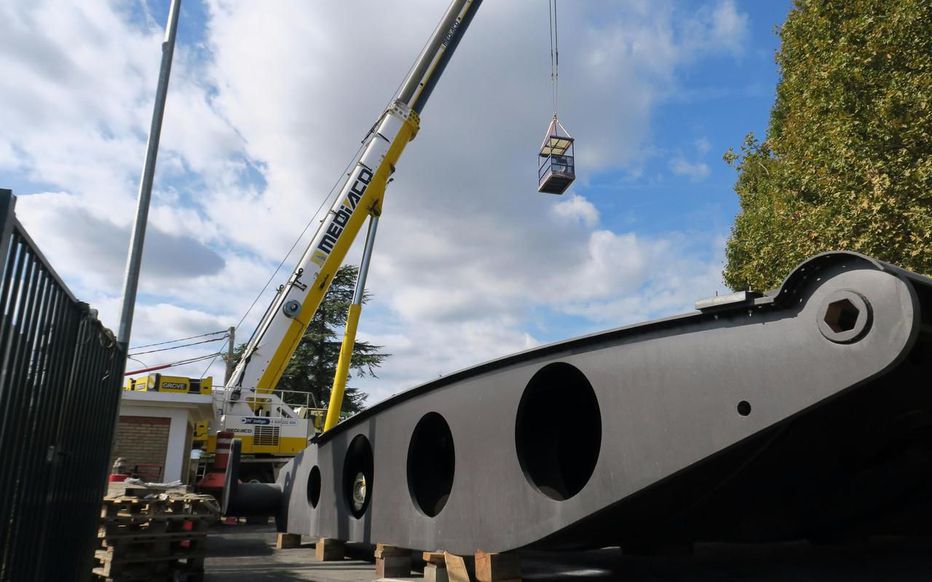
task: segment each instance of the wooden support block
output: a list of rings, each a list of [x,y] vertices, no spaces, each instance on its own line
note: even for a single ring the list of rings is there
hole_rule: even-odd
[[[298,548],[301,544],[301,535],[297,534],[279,533],[278,532],[275,547],[280,550],[283,549]]]
[[[374,557],[378,558],[402,556],[411,557],[411,550],[395,546],[384,544],[377,544]]]
[[[343,541],[329,538],[319,538],[316,544],[315,551],[317,560],[322,561],[342,561],[345,556],[345,545]]]
[[[407,577],[411,574],[412,564],[411,551],[407,549],[389,545],[382,544],[378,544],[375,551],[376,565],[376,575],[380,578],[388,578]]]
[[[423,576],[424,582],[450,582],[450,581],[445,564],[441,565],[432,563],[426,563]]]
[[[494,553],[489,553],[477,551],[475,557],[476,578],[477,582],[520,582],[521,578],[520,564],[520,560],[516,552]]]
[[[422,559],[427,563],[445,567],[445,558],[444,552],[440,551],[436,551],[432,552],[428,551],[424,551]]]
[[[457,555],[444,552],[444,558],[449,582],[471,582],[471,577],[466,559],[462,556]]]

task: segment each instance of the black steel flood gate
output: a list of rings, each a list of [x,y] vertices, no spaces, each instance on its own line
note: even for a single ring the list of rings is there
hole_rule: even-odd
[[[125,362],[125,349],[117,344],[112,333],[97,320],[96,311],[73,297],[14,215],[15,198],[9,190],[0,189],[0,258],[3,262],[0,283],[0,500],[0,582],[87,580],[90,576],[101,500],[104,490]]]

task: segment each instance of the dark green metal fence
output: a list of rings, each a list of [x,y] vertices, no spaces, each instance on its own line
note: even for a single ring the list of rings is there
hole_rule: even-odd
[[[15,198],[9,190],[0,190],[0,258],[3,262],[0,283],[0,502],[0,582],[85,580],[90,577],[101,501],[106,483],[111,443],[119,402],[126,351],[117,344],[112,333],[97,320],[96,311],[74,298],[14,215]]]

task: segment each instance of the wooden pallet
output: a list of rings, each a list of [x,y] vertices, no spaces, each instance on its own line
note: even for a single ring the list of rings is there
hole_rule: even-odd
[[[103,500],[98,531],[98,547],[95,552],[95,566],[92,571],[98,581],[121,582],[133,582],[137,580],[163,580],[196,582],[203,579],[204,558],[206,554],[207,528],[217,520],[219,512],[214,501],[203,496],[187,494],[183,492],[155,493],[142,489],[127,495],[128,490],[109,496]]]
[[[196,517],[215,518],[218,512],[215,504],[208,503],[202,496],[188,496],[181,498],[172,498],[164,494],[154,498],[123,496],[105,498],[102,503],[101,514],[101,519],[163,517],[169,518],[188,517]]]
[[[131,558],[139,556],[157,558],[161,556],[176,555],[183,557],[188,553],[206,549],[207,535],[167,534],[161,535],[139,536],[126,536],[103,539],[98,550],[113,556],[118,556]]]
[[[115,521],[102,522],[98,529],[98,539],[114,539],[124,537],[148,537],[162,535],[189,535],[206,532],[211,524],[210,520],[200,519],[164,520],[151,520],[126,523]]]

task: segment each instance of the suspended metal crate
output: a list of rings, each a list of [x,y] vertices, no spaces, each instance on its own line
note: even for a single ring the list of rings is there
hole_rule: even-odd
[[[563,194],[573,182],[575,178],[574,149],[574,140],[555,116],[548,127],[546,136],[539,153],[539,187],[538,191],[542,193]]]

